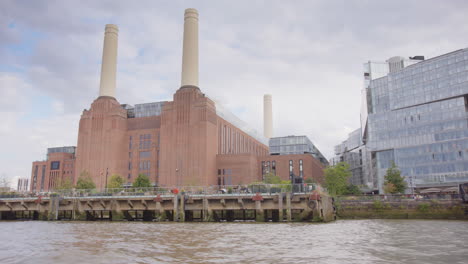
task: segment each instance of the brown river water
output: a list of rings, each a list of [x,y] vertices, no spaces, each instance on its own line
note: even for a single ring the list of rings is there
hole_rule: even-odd
[[[316,224],[308,223],[154,223],[132,222],[78,222],[4,221],[0,222],[0,264],[19,263],[210,263],[468,263],[468,221],[396,220],[341,220],[331,223]]]

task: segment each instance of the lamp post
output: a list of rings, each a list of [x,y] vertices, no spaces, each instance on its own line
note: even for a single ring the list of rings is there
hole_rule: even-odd
[[[108,173],[108,168],[106,168],[106,176],[105,187],[105,191],[107,191],[107,187]]]

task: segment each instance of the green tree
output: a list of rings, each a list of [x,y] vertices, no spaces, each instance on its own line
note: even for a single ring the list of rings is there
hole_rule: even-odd
[[[73,187],[74,187],[72,182],[71,179],[60,179],[56,187],[55,186],[55,190],[66,190],[73,189]]]
[[[395,185],[389,182],[385,183],[383,187],[384,193],[396,193],[396,190]]]
[[[310,177],[308,178],[306,178],[304,182],[308,184],[312,184],[317,182],[312,178]]]
[[[350,184],[346,186],[346,189],[344,194],[349,195],[358,195],[362,194],[362,192],[358,186],[353,184]]]
[[[345,162],[341,162],[336,165],[328,167],[324,170],[325,180],[325,184],[324,184],[328,191],[330,195],[334,196],[344,194],[346,190],[348,184],[348,180],[351,176],[351,173],[349,169],[349,165]]]
[[[96,187],[96,186],[91,177],[87,171],[82,171],[84,172],[81,172],[76,185],[76,189],[95,189]]]
[[[407,184],[403,177],[402,178],[400,170],[396,167],[395,163],[392,163],[392,167],[388,168],[385,176],[385,180],[384,187],[385,185],[389,193],[393,194],[400,193],[404,193],[405,190],[407,186]],[[392,186],[393,184],[393,188],[391,188]]]
[[[282,182],[281,178],[278,176],[277,176],[270,172],[264,175],[264,180],[263,182],[267,184],[281,184]]]
[[[137,178],[134,181],[132,185],[134,187],[151,187],[151,184],[149,178],[144,174],[139,174]]]
[[[107,186],[109,188],[122,188],[124,181],[123,177],[117,174],[113,174],[110,178],[108,183]]]

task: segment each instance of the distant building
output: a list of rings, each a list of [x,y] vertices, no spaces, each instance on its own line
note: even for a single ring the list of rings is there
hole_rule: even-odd
[[[33,162],[32,167],[31,180],[30,184],[32,192],[42,192],[51,190],[57,187],[61,182],[68,181],[72,183],[75,181],[75,157],[76,147],[72,146],[68,146],[64,147],[47,148],[47,153],[46,160]]]
[[[340,162],[345,162],[349,164],[352,175],[350,179],[350,183],[359,186],[364,190],[372,190],[374,185],[373,179],[371,176],[368,164],[369,164],[369,157],[366,146],[362,143],[361,136],[361,129],[357,129],[348,135],[348,139],[343,142],[339,145],[335,146],[335,157],[331,160],[331,164],[335,165]]]
[[[310,178],[317,183],[324,183],[324,176],[323,172],[324,166],[320,161],[315,158],[309,153],[307,154],[297,154],[275,155],[271,155],[259,158],[261,159],[262,181],[267,173],[271,173],[278,176],[283,180],[293,180],[293,177],[301,180],[299,181],[304,181]]]
[[[19,192],[27,192],[29,189],[29,179],[27,178],[20,178],[18,179],[17,190]]]
[[[323,169],[328,163],[328,162],[307,136],[287,136],[285,137],[278,137],[270,138],[269,143],[270,155],[266,157],[261,157],[262,178],[269,173],[279,176],[283,180],[292,180],[293,176],[304,180],[310,178],[319,183],[323,183]]]
[[[275,137],[270,139],[269,142],[270,154],[273,155],[303,154],[311,154],[315,158],[321,162],[326,166],[328,165],[328,161],[310,140],[307,136],[298,136],[290,135],[292,136],[280,137]]]

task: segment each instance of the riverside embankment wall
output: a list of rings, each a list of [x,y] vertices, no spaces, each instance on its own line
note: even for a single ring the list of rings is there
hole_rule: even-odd
[[[352,196],[350,197],[339,197],[335,199],[336,210],[338,218],[345,219],[449,219],[468,220],[468,204],[463,203],[461,199],[432,199],[428,198],[424,199],[409,199],[405,197],[387,197],[383,196],[367,197]]]

